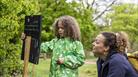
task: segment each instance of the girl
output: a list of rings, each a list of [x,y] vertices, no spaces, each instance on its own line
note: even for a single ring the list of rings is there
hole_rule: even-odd
[[[133,67],[137,72],[138,74],[138,51],[136,51],[132,53],[127,53],[127,50],[131,48],[130,47],[128,39],[128,35],[124,32],[120,31],[122,32],[118,32],[116,33],[117,39],[117,46],[119,47],[117,47],[120,53],[121,53],[126,56],[127,56],[128,60],[131,64]]]
[[[138,77],[138,76],[136,72],[128,61],[126,57],[127,56],[122,55],[119,51],[120,48],[118,48],[119,46],[118,47],[117,41],[116,34],[109,32],[104,32],[98,35],[93,43],[93,52],[98,58],[97,63],[98,73],[98,77]]]
[[[80,31],[79,26],[77,22],[74,17],[68,16],[62,16],[56,20],[54,24],[54,28],[55,38],[48,42],[45,42],[41,44],[41,51],[44,52],[52,51],[52,56],[50,68],[50,72],[49,77],[78,77],[78,67],[82,66],[84,63],[84,61],[85,57],[82,43],[80,41]]]

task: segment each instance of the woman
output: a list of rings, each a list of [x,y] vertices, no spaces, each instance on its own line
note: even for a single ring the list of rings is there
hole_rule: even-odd
[[[98,73],[98,77],[138,77],[138,76],[136,72],[128,61],[126,57],[120,53],[119,54],[117,43],[116,35],[113,33],[108,32],[104,32],[100,34],[99,34],[96,38],[94,42],[92,43],[93,45],[93,51],[94,55],[98,57],[97,63]]]

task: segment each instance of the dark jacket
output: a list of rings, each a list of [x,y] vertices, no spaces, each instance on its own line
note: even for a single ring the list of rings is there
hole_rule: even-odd
[[[121,54],[116,52],[117,51],[110,51],[112,52],[108,55],[106,60],[104,62],[103,60],[99,58],[97,62],[98,73],[98,77],[138,77],[138,75],[129,62],[128,63],[127,57]]]

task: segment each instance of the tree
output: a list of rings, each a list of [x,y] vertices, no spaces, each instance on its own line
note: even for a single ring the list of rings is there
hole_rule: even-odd
[[[21,45],[21,41],[20,39],[21,33],[23,30],[24,23],[24,19],[25,15],[27,15],[38,14],[39,8],[38,1],[34,0],[4,0],[0,0],[0,40],[1,38],[0,43],[0,76],[5,77],[11,77],[11,75],[15,75],[17,73],[21,73],[22,68],[21,65],[20,59]]]
[[[92,15],[93,11],[92,7],[85,7],[83,3],[81,2],[79,2],[79,3],[75,1],[69,2],[68,2],[65,0],[40,0],[41,10],[41,12],[43,16],[43,20],[42,23],[43,21],[42,30],[42,42],[44,41],[48,41],[52,39],[53,37],[52,29],[52,25],[56,18],[57,18],[64,15],[70,15],[76,18],[80,26],[82,37],[82,41],[84,45],[84,47],[86,50],[90,50],[91,46],[91,40],[92,38],[95,34],[97,30],[96,25],[95,27],[93,23],[92,22]]]
[[[138,12],[137,8],[138,9],[137,5],[129,4],[123,4],[121,5],[117,5],[113,6],[114,11],[110,13],[107,17],[107,18],[112,20],[111,25],[111,26],[106,28],[106,31],[108,28],[108,30],[117,32],[118,31],[126,31],[124,32],[128,33],[130,39],[131,47],[131,48],[134,50],[132,51],[137,50],[138,44],[137,45],[138,41]]]

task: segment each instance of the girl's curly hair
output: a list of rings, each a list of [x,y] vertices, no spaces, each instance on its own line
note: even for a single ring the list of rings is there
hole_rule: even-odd
[[[117,41],[117,47],[119,51],[119,52],[124,53],[126,53],[126,49],[129,49],[130,48],[129,44],[130,45],[129,43],[128,36],[126,33],[121,31],[122,32],[118,32],[116,33]]]
[[[53,25],[54,29],[55,36],[58,38],[60,38],[60,36],[58,32],[58,23],[59,21],[63,23],[62,24],[64,27],[64,35],[65,37],[69,37],[71,39],[80,41],[80,29],[78,24],[75,18],[71,16],[65,15],[67,16],[62,16],[57,19],[54,23]]]

